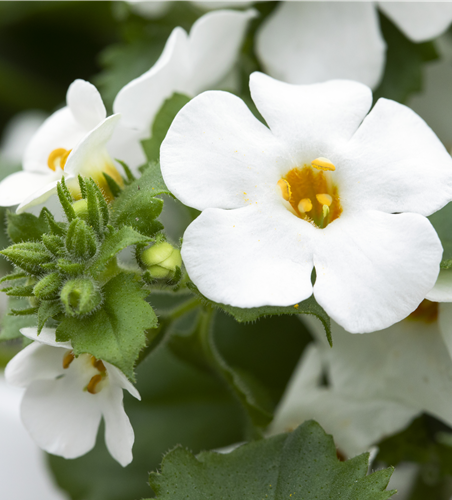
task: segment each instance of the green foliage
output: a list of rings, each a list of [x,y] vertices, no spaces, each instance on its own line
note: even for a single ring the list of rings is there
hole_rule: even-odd
[[[374,93],[374,100],[383,97],[395,100],[402,103],[406,102],[409,97],[414,93],[422,90],[423,82],[423,63],[436,59],[438,56],[433,42],[415,43],[411,41],[385,16],[380,11],[380,27],[387,45],[386,60],[386,65],[383,78],[379,86]]]
[[[448,269],[452,267],[452,203],[449,203],[439,211],[431,215],[429,219],[437,233],[441,241],[444,250],[441,263],[441,269]]]
[[[191,452],[181,447],[172,450],[163,459],[160,473],[150,473],[150,484],[159,499],[168,498],[174,499],[197,500],[202,497],[223,500],[246,498],[265,498],[279,500],[293,498],[304,500],[328,500],[332,498],[339,500],[383,500],[391,497],[396,491],[385,491],[392,473],[392,468],[379,471],[367,476],[369,455],[363,454],[345,462],[339,461],[332,437],[326,434],[315,421],[307,421],[290,434],[282,434],[268,439],[246,444],[227,454],[221,454],[213,452],[203,452],[195,457]]]
[[[43,214],[39,218],[29,213],[17,214],[7,211],[7,232],[9,237],[13,243],[18,243],[30,241],[40,241],[43,234],[47,232],[48,229],[45,218]]]
[[[1,318],[0,341],[12,340],[21,337],[20,329],[22,328],[31,327],[36,325],[36,321],[35,316],[29,315],[6,314]],[[9,308],[13,310],[30,310],[30,302],[25,298],[21,298],[9,297],[8,302]]]
[[[101,292],[104,298],[102,307],[89,316],[81,318],[66,317],[59,324],[56,331],[56,339],[62,342],[70,340],[75,354],[89,353],[120,368],[130,379],[134,379],[134,365],[140,351],[145,346],[146,340],[145,330],[155,329],[157,325],[157,318],[152,308],[144,299],[148,293],[142,289],[140,283],[133,275],[122,273],[107,282]]]
[[[165,100],[155,117],[154,122],[152,126],[150,138],[142,141],[144,151],[149,162],[158,162],[160,159],[160,147],[167,133],[169,128],[175,117],[182,107],[190,101],[190,97],[175,92],[171,97]]]

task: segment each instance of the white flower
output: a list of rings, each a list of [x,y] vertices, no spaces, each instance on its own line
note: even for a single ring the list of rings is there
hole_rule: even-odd
[[[225,92],[206,92],[189,102],[176,117],[161,147],[162,172],[169,189],[185,204],[204,211],[185,231],[182,254],[189,276],[203,294],[214,301],[240,307],[256,307],[266,305],[290,306],[307,298],[313,293],[318,302],[334,320],[351,332],[367,332],[384,328],[404,318],[415,309],[436,282],[442,250],[438,237],[426,217],[452,199],[452,159],[426,124],[411,109],[390,100],[380,99],[366,118],[372,100],[370,90],[362,84],[348,81],[333,81],[309,86],[296,86],[280,82],[259,73],[253,73],[250,84],[252,97],[269,128],[258,121],[239,98]],[[316,271],[315,285],[310,284],[313,267]]]
[[[424,41],[440,35],[448,26],[452,20],[452,3],[433,2],[288,2],[281,3],[262,25],[257,33],[256,50],[266,72],[272,76],[291,83],[303,84],[314,83],[335,78],[345,78],[359,81],[375,88],[379,82],[384,70],[386,45],[380,32],[376,5],[404,32],[407,37],[416,42]]]
[[[86,81],[77,80],[70,85],[67,94],[67,105],[50,116],[36,132],[25,150],[23,161],[23,171],[12,174],[0,182],[0,206],[10,206],[19,204],[17,211],[19,213],[35,205],[45,202],[56,190],[57,182],[65,175],[70,187],[76,190],[78,174],[93,177],[108,194],[108,189],[102,174],[105,172],[121,184],[121,179],[107,151],[107,144],[120,117],[115,115],[106,118],[106,111],[101,98],[96,88]]]
[[[423,411],[452,426],[452,304],[441,304],[425,301],[410,317],[375,335],[352,335],[333,323],[333,349],[326,344],[324,331],[318,321],[306,318],[319,342],[308,348],[297,369],[276,413],[272,428],[273,434],[298,425],[306,419],[315,418],[327,431],[332,433],[339,449],[349,456],[363,452],[383,438],[401,430],[415,417]],[[320,386],[322,373],[326,374],[329,383],[328,387]]]
[[[138,141],[150,136],[151,126],[157,113],[165,100],[177,92],[190,96],[194,96],[218,83],[231,69],[237,59],[249,20],[257,15],[253,9],[243,12],[225,10],[208,13],[197,20],[193,25],[189,35],[180,27],[175,28],[168,39],[160,57],[151,69],[122,88],[116,97],[113,107],[114,111],[122,116],[121,127],[115,136],[122,134],[124,129],[129,129],[129,134],[135,135],[136,147],[125,160],[131,165],[142,164],[146,159]]]
[[[25,328],[20,331],[27,337],[35,341],[20,352],[10,361],[5,370],[6,380],[13,385],[26,388],[21,407],[22,420],[29,433],[39,446],[47,452],[67,458],[76,458],[90,451],[94,446],[98,428],[102,417],[105,421],[105,442],[110,453],[123,467],[132,461],[133,429],[123,407],[123,388],[136,398],[140,399],[139,393],[118,368],[108,363],[98,360],[85,353],[74,359],[70,342],[55,342],[55,330],[44,328],[38,337],[36,328]]]
[[[171,6],[171,0],[126,0],[126,1],[134,12],[139,15],[151,19],[164,16],[167,13]],[[252,4],[261,1],[267,1],[265,0],[190,0],[191,3],[204,10],[217,9],[223,9],[233,7],[247,7]]]

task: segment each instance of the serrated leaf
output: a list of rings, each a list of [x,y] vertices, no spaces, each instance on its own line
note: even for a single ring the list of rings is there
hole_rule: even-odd
[[[165,100],[160,109],[156,115],[152,126],[150,138],[142,141],[142,145],[148,161],[159,161],[160,155],[160,147],[167,133],[169,128],[175,117],[182,107],[190,101],[189,97],[185,95],[177,93],[174,93],[171,97]]]
[[[40,241],[43,234],[45,234],[48,230],[47,224],[45,220],[45,216],[41,213],[39,218],[29,213],[15,214],[8,211],[7,214],[7,231],[10,238],[13,243],[19,243],[29,241]]]
[[[157,318],[151,306],[144,300],[148,292],[142,289],[134,275],[122,273],[109,281],[102,289],[104,300],[101,308],[88,317],[80,318],[64,318],[57,328],[56,335],[58,341],[71,341],[75,355],[89,353],[97,358],[108,362],[116,366],[124,372],[130,379],[134,379],[134,365],[141,349],[146,345],[146,331],[157,327]]]
[[[0,341],[9,340],[21,337],[20,329],[23,328],[36,326],[37,321],[35,316],[25,315],[27,316],[21,316],[6,314],[1,319]],[[10,297],[8,301],[8,308],[17,310],[29,308],[30,304],[28,300],[24,298],[16,298]]]
[[[367,477],[369,457],[367,453],[344,462],[339,461],[332,437],[326,434],[318,423],[308,420],[290,434],[282,434],[265,440],[261,440],[244,445],[229,453],[202,452],[195,457],[190,451],[179,447],[167,454],[162,461],[161,473],[150,473],[150,484],[159,499],[168,498],[172,500],[198,500],[202,498],[215,498],[215,500],[248,499],[282,500],[287,499],[310,500],[384,500],[390,498],[396,491],[385,491],[394,468],[377,471]]]
[[[234,317],[239,322],[253,322],[260,318],[269,316],[294,315],[307,314],[316,316],[322,323],[329,343],[332,345],[331,323],[328,315],[323,309],[315,300],[313,296],[293,306],[284,307],[280,306],[265,306],[245,309],[214,302],[208,299],[200,293],[196,286],[192,283],[188,283],[188,288],[199,297],[204,303],[216,308],[220,309]]]
[[[48,320],[54,317],[59,314],[62,310],[60,301],[56,300],[50,301],[45,300],[41,302],[38,311],[37,310],[38,316],[38,336]]]
[[[129,246],[133,245],[149,243],[150,239],[139,233],[130,227],[124,226],[118,231],[107,234],[98,253],[95,258],[90,267],[90,271],[100,271],[108,262],[111,259],[121,251]]]
[[[450,203],[437,212],[428,217],[429,220],[436,231],[441,241],[443,248],[443,254],[441,264],[441,269],[450,269],[452,266],[452,203]]]

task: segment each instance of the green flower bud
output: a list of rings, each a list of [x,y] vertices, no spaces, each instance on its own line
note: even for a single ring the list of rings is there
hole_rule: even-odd
[[[59,273],[55,272],[47,275],[38,282],[34,287],[33,291],[35,296],[40,299],[45,300],[56,298],[57,293],[60,288],[62,283],[61,278]]]
[[[75,212],[76,216],[86,221],[88,220],[88,203],[86,199],[81,199],[72,204],[72,206]]]
[[[84,260],[91,258],[97,252],[97,241],[93,230],[81,219],[74,219],[71,223],[68,230],[66,238],[66,248],[71,255],[77,259]]]
[[[61,254],[62,250],[63,241],[62,238],[56,235],[48,234],[43,234],[42,237],[42,241],[45,246],[54,256],[58,256]]]
[[[181,268],[182,261],[179,249],[174,248],[172,245],[166,242],[158,243],[143,251],[141,255],[141,260],[146,267],[151,277],[157,279],[172,278],[176,271],[177,267]]]
[[[51,261],[52,257],[43,244],[39,242],[26,242],[13,245],[5,249],[0,252],[4,256],[15,265],[31,274],[36,274],[43,271],[41,270],[40,265]]]
[[[67,314],[71,316],[80,316],[91,313],[94,310],[102,303],[102,297],[95,282],[89,278],[81,278],[67,281],[60,292],[60,297]]]

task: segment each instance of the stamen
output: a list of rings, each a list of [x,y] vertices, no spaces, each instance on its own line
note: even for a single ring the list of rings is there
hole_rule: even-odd
[[[64,355],[62,364],[63,368],[63,369],[67,369],[75,358],[73,351],[69,351]]]
[[[90,394],[96,394],[101,391],[97,388],[97,387],[99,383],[100,383],[102,379],[102,375],[100,374],[96,374],[98,375],[93,376],[87,386],[86,389]]]
[[[57,148],[50,153],[47,162],[48,166],[51,170],[55,172],[58,165],[63,171],[66,162],[69,155],[72,150],[67,150],[64,148]]]
[[[93,367],[97,369],[98,371],[103,373],[106,372],[106,369],[102,361],[97,359],[93,356],[92,355],[91,360]]]
[[[337,169],[336,168],[332,162],[326,158],[323,157],[319,157],[311,162],[312,166],[317,169],[319,170],[326,171],[334,171]]]
[[[281,190],[282,196],[285,201],[289,201],[291,196],[291,191],[289,183],[284,179],[280,179],[277,183]]]
[[[329,210],[330,212],[328,205],[324,204],[326,205],[323,205],[322,210],[324,220],[329,214]]]
[[[311,211],[313,206],[311,200],[308,198],[307,198],[300,200],[300,201],[298,205],[298,209],[301,213],[305,213]]]
[[[316,198],[321,205],[325,205],[329,207],[331,204],[333,200],[332,196],[331,196],[328,194],[316,194]]]

